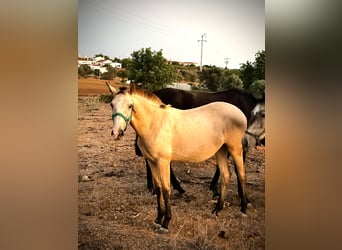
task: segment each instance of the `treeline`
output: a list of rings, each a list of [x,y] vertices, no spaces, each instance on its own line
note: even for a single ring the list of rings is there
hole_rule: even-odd
[[[152,51],[151,48],[143,48],[132,53],[130,58],[121,59],[117,58],[111,60],[122,64],[122,69],[115,69],[109,65],[107,67],[107,72],[101,74],[98,69],[93,71],[88,65],[81,65],[78,69],[79,78],[94,75],[102,79],[111,80],[115,77],[120,77],[122,82],[129,80],[139,83],[145,88],[152,91],[158,89],[163,88],[174,82],[182,82],[189,83],[193,89],[200,89],[212,91],[219,91],[234,88],[242,89],[253,94],[257,98],[264,96],[265,90],[265,50],[258,51],[255,55],[255,60],[252,62],[248,62],[241,64],[240,69],[230,69],[213,66],[204,65],[202,71],[194,65],[189,65],[185,66],[174,62],[170,64],[162,55],[162,50],[158,51]],[[99,53],[97,56],[101,56],[109,60],[110,58]]]

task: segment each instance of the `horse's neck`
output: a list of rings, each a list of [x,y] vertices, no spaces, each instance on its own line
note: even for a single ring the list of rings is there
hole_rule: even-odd
[[[145,136],[148,132],[152,126],[154,124],[155,124],[160,116],[158,114],[160,111],[160,107],[156,104],[155,104],[148,100],[144,99],[141,97],[137,97],[135,98],[134,99],[134,108],[135,112],[133,114],[133,119],[131,123],[137,134],[141,137]]]

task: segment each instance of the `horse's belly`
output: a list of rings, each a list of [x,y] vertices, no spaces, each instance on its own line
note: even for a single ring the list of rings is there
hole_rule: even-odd
[[[187,146],[189,147],[184,147],[184,145],[178,149],[174,149],[173,152],[172,156],[172,160],[190,162],[199,162],[204,161],[208,159],[214,155],[219,149],[222,145],[222,143],[220,144],[215,144],[211,145],[205,144],[199,145],[201,144],[196,144],[196,142],[192,143],[194,144]]]

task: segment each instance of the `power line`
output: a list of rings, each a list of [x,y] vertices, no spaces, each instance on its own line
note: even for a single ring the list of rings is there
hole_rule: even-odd
[[[202,73],[202,64],[203,50],[203,42],[207,42],[207,40],[204,40],[204,38],[206,35],[207,34],[202,34],[201,38],[202,39],[197,41],[200,42],[201,42],[201,50],[200,65],[200,70]]]
[[[225,67],[227,70],[228,61],[229,63],[229,58],[224,58],[225,64],[226,65]]]

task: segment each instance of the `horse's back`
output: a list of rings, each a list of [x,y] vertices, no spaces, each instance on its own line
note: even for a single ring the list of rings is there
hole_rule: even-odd
[[[247,126],[247,120],[245,114],[236,106],[232,104],[220,101],[216,102],[212,102],[208,104],[192,109],[184,111],[184,115],[189,115],[189,113],[191,113],[196,116],[200,114],[205,114],[205,116],[209,117],[210,120],[222,120],[223,118],[224,122],[226,122],[231,121],[242,126]]]

